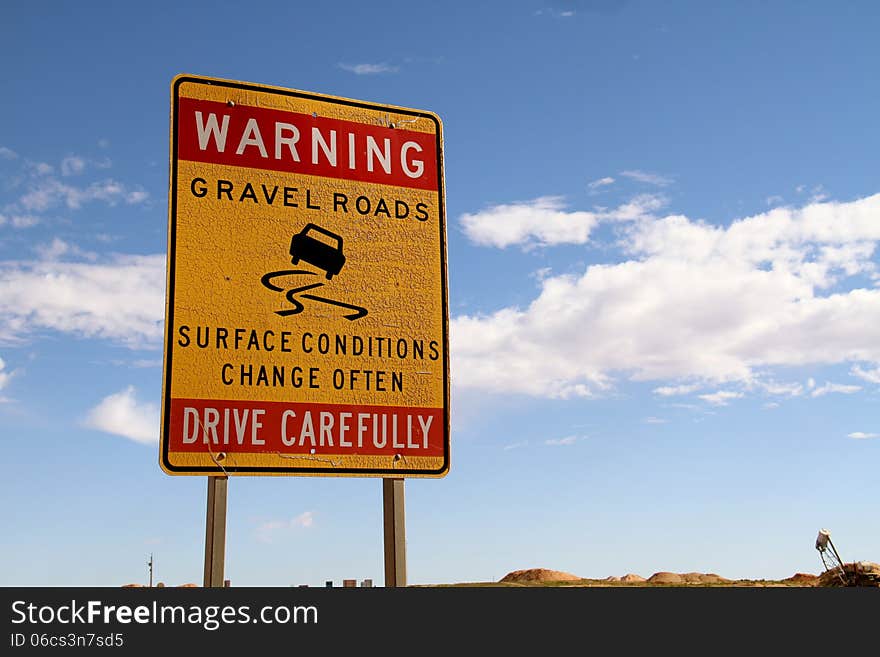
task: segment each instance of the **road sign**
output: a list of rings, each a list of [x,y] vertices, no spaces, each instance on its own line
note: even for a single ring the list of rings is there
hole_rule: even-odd
[[[441,120],[433,113],[280,88],[193,76],[178,76],[172,83],[171,167],[161,465],[169,475],[444,476],[449,468],[448,314]]]

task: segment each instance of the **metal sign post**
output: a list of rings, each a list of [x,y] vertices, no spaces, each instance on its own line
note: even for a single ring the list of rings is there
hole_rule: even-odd
[[[207,479],[207,505],[204,573],[204,587],[224,587],[224,577],[227,496],[228,477],[210,476]]]
[[[385,587],[403,587],[407,586],[406,575],[406,551],[405,528],[404,489],[404,478],[383,478],[383,510]]]

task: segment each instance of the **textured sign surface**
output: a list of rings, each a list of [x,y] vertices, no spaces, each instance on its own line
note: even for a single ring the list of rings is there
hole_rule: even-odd
[[[161,465],[168,474],[288,474],[345,476],[444,476],[449,466],[447,291],[441,121],[433,113],[251,84],[181,75],[172,84],[170,211]]]

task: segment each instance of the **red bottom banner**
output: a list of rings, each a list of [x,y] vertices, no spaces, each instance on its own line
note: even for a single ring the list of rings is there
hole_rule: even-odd
[[[204,453],[221,450],[225,452],[303,454],[342,454],[376,456],[441,456],[444,452],[444,420],[442,408],[408,408],[404,407],[193,399],[172,399],[168,432],[169,451]]]

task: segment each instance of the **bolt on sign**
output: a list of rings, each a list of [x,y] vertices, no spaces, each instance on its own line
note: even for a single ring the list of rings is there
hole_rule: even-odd
[[[281,88],[185,75],[172,82],[170,203],[161,465],[168,474],[201,475],[444,476],[449,469],[449,375],[442,123],[434,113]]]

